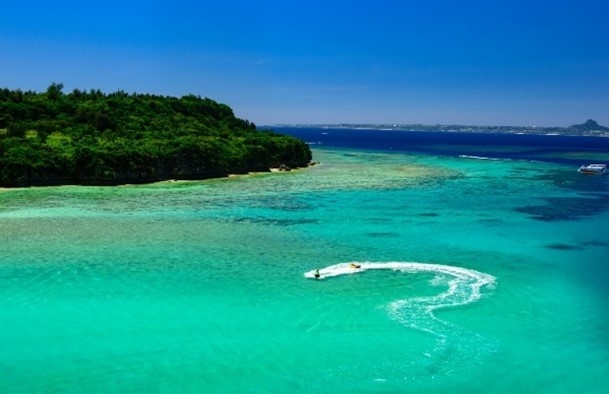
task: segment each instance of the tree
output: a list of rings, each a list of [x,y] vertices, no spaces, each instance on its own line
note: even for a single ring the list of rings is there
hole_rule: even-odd
[[[62,83],[52,83],[47,89],[47,96],[49,100],[53,101],[57,101],[60,97],[62,94],[62,90],[64,86]]]

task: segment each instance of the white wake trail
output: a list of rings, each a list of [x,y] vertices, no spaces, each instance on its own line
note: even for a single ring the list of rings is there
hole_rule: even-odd
[[[408,273],[433,273],[447,276],[447,289],[441,293],[433,296],[415,297],[391,301],[386,308],[390,317],[407,327],[429,333],[436,337],[436,347],[432,352],[438,359],[439,364],[450,364],[467,360],[472,361],[471,348],[485,347],[484,340],[477,334],[468,332],[453,324],[437,318],[433,312],[441,308],[462,306],[478,301],[481,297],[483,288],[494,287],[496,280],[494,276],[474,270],[454,266],[415,262],[348,262],[329,266],[322,269],[309,271],[303,275],[307,278],[321,280],[329,278],[360,273],[370,270],[387,270],[400,271]]]
[[[332,265],[318,270],[319,274],[319,279],[359,273],[369,270],[390,270],[417,273],[420,272],[428,272],[451,275],[453,279],[449,281],[449,289],[445,292],[437,296],[425,298],[434,300],[438,302],[432,310],[445,306],[454,306],[463,305],[478,300],[481,294],[480,289],[485,286],[492,286],[495,282],[495,277],[481,272],[460,267],[436,264],[415,262],[389,262],[385,263],[367,262],[349,262]],[[308,278],[315,279],[316,270],[305,272],[304,276]]]

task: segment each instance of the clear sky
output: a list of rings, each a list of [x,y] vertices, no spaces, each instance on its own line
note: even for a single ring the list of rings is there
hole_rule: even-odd
[[[75,88],[148,93],[179,96],[191,93],[226,103],[234,109],[236,115],[260,125],[282,123],[396,123],[567,126],[593,119],[609,127],[609,0],[301,0],[129,1],[4,1],[0,9],[0,88],[44,91],[52,81],[64,84],[66,92]]]

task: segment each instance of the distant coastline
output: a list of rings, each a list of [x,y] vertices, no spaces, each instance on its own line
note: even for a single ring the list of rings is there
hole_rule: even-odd
[[[442,125],[438,124],[434,125],[416,124],[361,124],[353,123],[325,124],[276,124],[263,127],[283,127],[306,128],[349,129],[380,130],[409,131],[457,132],[466,133],[495,133],[518,134],[552,135],[581,136],[609,137],[609,127],[600,126],[595,120],[588,120],[585,123],[566,127],[548,127],[526,126],[484,126],[462,125]]]

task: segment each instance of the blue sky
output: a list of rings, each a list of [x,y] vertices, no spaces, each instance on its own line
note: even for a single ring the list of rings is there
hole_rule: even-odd
[[[590,118],[609,126],[609,0],[512,0],[498,1],[398,0],[204,1],[38,1],[23,2],[12,1],[0,7],[0,87],[42,91],[52,82],[63,82],[65,90],[98,88],[107,93],[118,90],[179,96],[192,93],[231,105],[236,115],[260,125],[282,123],[397,123],[568,126]]]

